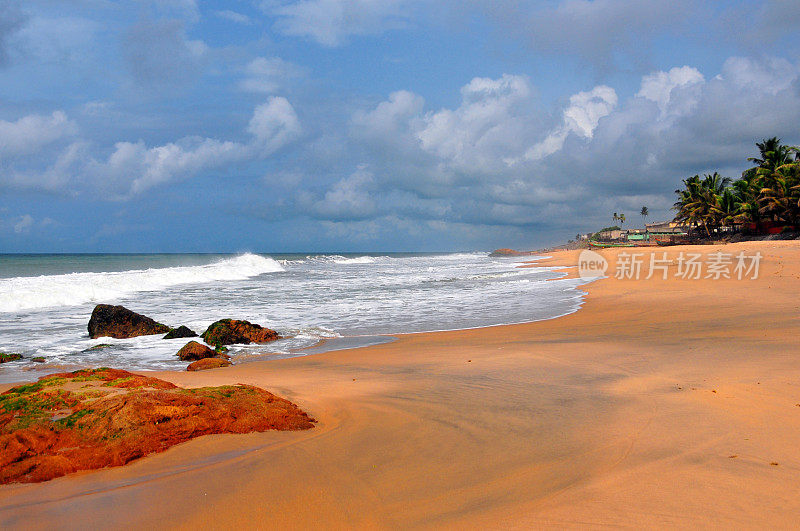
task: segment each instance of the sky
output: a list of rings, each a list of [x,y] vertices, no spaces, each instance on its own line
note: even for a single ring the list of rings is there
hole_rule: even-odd
[[[499,247],[537,249],[612,224],[612,213],[626,213],[626,226],[642,226],[641,207],[649,207],[649,222],[671,219],[675,188],[689,175],[716,171],[735,178],[745,169],[758,141],[776,135],[789,145],[800,145],[800,5],[796,0],[731,1],[645,0],[70,0],[0,0],[0,252],[361,252],[489,250]]]

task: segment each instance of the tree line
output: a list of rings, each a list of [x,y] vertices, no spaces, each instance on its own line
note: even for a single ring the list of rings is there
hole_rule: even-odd
[[[710,238],[712,231],[718,228],[744,224],[754,224],[757,230],[772,227],[800,226],[800,148],[781,144],[781,140],[774,136],[756,144],[760,156],[747,158],[756,165],[744,171],[741,177],[735,181],[716,172],[712,174],[696,175],[683,180],[684,189],[675,190],[679,200],[672,206],[676,212],[675,221],[685,223],[692,227],[702,227]]]

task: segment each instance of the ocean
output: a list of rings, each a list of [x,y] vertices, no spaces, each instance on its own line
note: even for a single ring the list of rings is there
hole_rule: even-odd
[[[188,339],[162,340],[160,335],[126,339],[88,338],[87,323],[96,303],[119,304],[173,327],[185,325],[201,334],[215,320],[226,318],[245,319],[276,330],[286,338],[268,344],[234,346],[229,353],[235,363],[306,355],[327,350],[392,341],[391,334],[473,328],[549,319],[576,311],[583,301],[578,279],[563,279],[563,274],[546,267],[518,268],[521,259],[489,257],[486,252],[447,254],[246,254],[234,255],[187,254],[100,255],[0,255],[0,352],[23,354],[25,359],[0,365],[0,383],[32,380],[51,372],[101,366],[140,370],[184,370],[186,365],[174,355]],[[34,357],[45,357],[45,364],[29,361]],[[100,344],[111,344],[107,348],[86,350]]]

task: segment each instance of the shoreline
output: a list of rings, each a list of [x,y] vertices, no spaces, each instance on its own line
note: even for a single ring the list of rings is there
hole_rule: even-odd
[[[0,523],[39,527],[103,523],[111,526],[156,524],[187,529],[207,521],[218,527],[262,520],[272,527],[350,526],[391,527],[534,525],[720,525],[790,527],[800,507],[794,483],[800,463],[794,452],[800,437],[800,395],[795,390],[800,378],[795,359],[800,349],[796,296],[800,282],[800,248],[791,241],[727,244],[766,255],[757,280],[597,280],[587,287],[580,311],[544,321],[464,330],[398,335],[397,341],[380,345],[242,365],[198,373],[146,372],[185,387],[231,383],[251,383],[291,400],[321,422],[306,434],[260,433],[199,438],[119,468],[76,474],[43,484],[0,486]],[[561,251],[533,263],[534,267],[574,267],[578,251]],[[613,268],[619,250],[602,250]],[[691,246],[712,252],[723,246]]]
[[[260,361],[273,361],[317,354],[334,350],[342,350],[366,347],[394,341],[400,336],[487,328],[523,324],[559,318],[579,310],[587,293],[577,288],[574,292],[574,307],[561,314],[531,319],[482,325],[403,332],[381,332],[317,338],[315,343],[302,347],[292,347],[284,351],[269,352],[259,355],[246,355],[235,364],[250,363]],[[16,386],[36,382],[38,379],[57,372],[67,372],[104,366],[103,362],[92,364],[77,362],[73,364],[60,364],[56,362],[47,362],[38,366],[34,365],[22,368],[4,365],[0,368],[13,368],[24,377],[16,380],[0,380],[0,393]],[[127,366],[121,366],[111,363],[110,367],[150,374],[165,372],[182,372],[186,368],[139,368]],[[545,255],[529,254],[533,261],[521,261],[515,263],[517,268],[535,267],[536,260],[547,259]],[[574,278],[574,275],[564,274],[546,281],[564,280]],[[561,274],[559,268],[541,266],[542,269],[554,270]],[[405,254],[403,253],[383,253],[388,254]],[[292,339],[293,335],[286,338]]]

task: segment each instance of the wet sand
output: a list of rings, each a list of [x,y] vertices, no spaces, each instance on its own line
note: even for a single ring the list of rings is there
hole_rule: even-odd
[[[732,245],[640,250],[636,252],[688,252],[763,253],[758,280],[606,279],[588,285],[585,306],[576,313],[550,321],[462,331],[402,336],[394,343],[195,373],[156,373],[182,387],[248,382],[292,400],[320,421],[308,432],[204,436],[119,468],[79,473],[42,484],[0,486],[0,528],[172,527],[345,528],[447,527],[454,528],[627,526],[684,527],[795,527],[800,505],[800,247],[797,242],[749,242]],[[565,250],[541,265],[575,266],[578,253]],[[633,250],[608,249],[600,252],[609,259],[613,276],[616,255]]]

